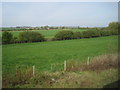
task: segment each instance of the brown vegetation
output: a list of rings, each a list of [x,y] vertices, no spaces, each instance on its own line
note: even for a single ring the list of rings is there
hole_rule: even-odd
[[[85,71],[92,70],[93,71],[104,70],[112,68],[118,68],[118,64],[120,64],[119,60],[118,62],[119,55],[117,54],[112,55],[114,54],[108,54],[110,55],[105,55],[94,57],[91,61],[90,59],[89,65],[86,63],[81,63],[81,64],[77,62],[75,63],[73,63],[73,60],[72,63],[74,64],[71,65],[69,65],[69,68],[68,66],[67,71]]]

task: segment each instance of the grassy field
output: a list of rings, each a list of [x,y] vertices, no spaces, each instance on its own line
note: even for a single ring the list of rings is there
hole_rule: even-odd
[[[32,31],[38,32],[45,36],[46,38],[50,38],[54,37],[54,35],[58,32],[63,30],[34,30]],[[20,32],[24,32],[22,31],[12,31],[10,32],[14,35],[12,36],[18,37],[19,33]],[[85,29],[71,29],[73,32],[86,31]]]
[[[3,54],[2,52],[3,69],[3,73],[7,72],[7,73],[11,72],[10,73],[15,70],[16,65],[27,66],[31,66],[35,65],[37,69],[37,70],[42,71],[50,70],[50,65],[53,64],[61,63],[61,65],[64,61],[65,60],[78,60],[83,61],[87,59],[89,55],[90,59],[91,58],[94,56],[101,55],[107,53],[112,53],[116,52],[118,44],[118,37],[116,36],[107,36],[109,37],[105,37],[86,39],[78,39],[74,40],[56,41],[44,42],[34,43],[29,43],[15,44],[3,45],[2,48]]]

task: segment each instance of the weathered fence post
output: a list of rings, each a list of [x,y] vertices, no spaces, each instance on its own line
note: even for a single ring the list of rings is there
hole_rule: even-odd
[[[33,66],[33,78],[35,75],[35,66]]]
[[[88,56],[87,65],[91,64],[90,63],[90,58]]]
[[[64,71],[66,71],[66,64],[67,64],[65,59],[64,64]]]

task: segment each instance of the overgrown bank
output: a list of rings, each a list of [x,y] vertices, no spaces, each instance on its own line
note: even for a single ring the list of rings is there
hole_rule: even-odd
[[[19,68],[16,69],[16,73],[12,75],[6,76],[3,77],[3,88],[102,88],[106,85],[113,82],[118,80],[118,65],[120,62],[118,62],[118,55],[116,54],[108,54],[110,55],[105,55],[96,57],[93,59],[91,64],[87,65],[85,64],[87,63],[76,64],[74,68],[73,66],[73,69],[70,69],[66,71],[48,72],[38,72],[34,75],[36,76],[32,76],[32,70],[31,68],[25,69],[27,70],[22,70]],[[72,62],[72,65],[74,65],[74,62]],[[90,68],[88,70],[88,67],[92,67]],[[68,68],[70,68],[69,66]]]

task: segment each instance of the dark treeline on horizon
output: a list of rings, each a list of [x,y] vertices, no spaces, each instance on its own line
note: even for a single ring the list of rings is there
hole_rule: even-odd
[[[3,32],[4,30],[8,31],[17,30],[46,30],[59,29],[81,29],[94,28],[106,28],[104,27],[87,27],[73,26],[41,26],[37,27],[27,26],[18,26],[14,27],[2,27]]]
[[[34,26],[36,27],[30,26],[22,26],[8,27],[1,27],[2,30],[5,31],[3,30],[8,31],[10,31],[19,30],[17,31],[22,30],[52,30],[55,29],[55,30],[59,29],[57,30],[62,29],[89,29],[87,28],[92,29],[105,29],[107,27],[112,23],[112,24],[116,24],[117,23],[118,24],[120,22],[112,22],[108,24],[108,26],[104,27],[89,27],[85,26],[87,27],[79,26],[51,26],[47,25],[43,26]]]

